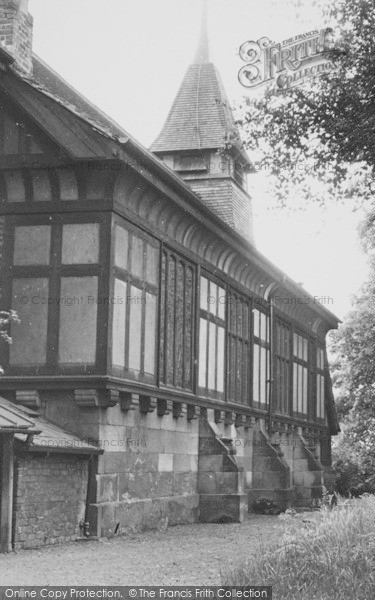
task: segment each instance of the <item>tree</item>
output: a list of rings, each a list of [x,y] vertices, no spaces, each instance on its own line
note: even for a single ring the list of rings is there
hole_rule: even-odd
[[[343,488],[368,482],[372,490],[375,490],[375,362],[375,260],[371,259],[370,278],[353,301],[353,307],[340,329],[331,334],[332,346],[336,359],[333,365],[333,383],[338,390],[337,405],[342,433],[334,443],[334,461]]]
[[[266,169],[275,180],[274,191],[282,205],[287,204],[296,190],[300,199],[325,203],[334,198],[344,202],[351,199],[372,204],[375,187],[374,169],[375,157],[375,13],[373,0],[336,0],[328,6],[321,0],[325,14],[326,22],[338,30],[337,40],[332,50],[326,54],[336,67],[335,71],[302,85],[281,92],[268,88],[260,101],[240,106],[238,112],[238,122],[244,135],[245,145],[259,170]]]
[[[335,0],[329,5],[319,0],[325,8],[326,23],[338,31],[335,44],[326,57],[334,63],[335,71],[281,93],[269,87],[261,100],[244,104],[238,108],[238,123],[242,131],[245,145],[258,170],[266,169],[275,183],[273,190],[281,206],[291,205],[294,197],[307,202],[315,201],[323,205],[334,199],[342,202],[353,201],[353,206],[364,205],[368,211],[360,231],[363,248],[371,257],[375,247],[375,9],[373,0]],[[333,367],[334,386],[338,391],[337,405],[342,433],[334,442],[334,461],[342,491],[361,484],[362,490],[375,488],[375,259],[373,259],[369,279],[353,302],[353,307],[344,324],[332,336],[332,349],[336,357]]]

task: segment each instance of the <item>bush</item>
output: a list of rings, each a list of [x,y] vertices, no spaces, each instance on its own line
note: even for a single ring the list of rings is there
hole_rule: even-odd
[[[347,435],[347,428],[345,428],[343,433],[333,442],[333,467],[336,474],[336,488],[339,494],[347,497],[351,495],[356,497],[364,493],[375,493],[375,462],[373,456],[373,450],[369,451],[367,447],[363,449],[357,447]]]
[[[233,569],[223,574],[223,585],[236,586],[272,585],[275,600],[341,600],[346,597],[358,600],[368,600],[375,597],[375,497],[368,495],[359,500],[354,499],[339,503],[338,507],[332,510],[323,507],[319,513],[285,514],[278,518],[284,520],[288,530],[276,548],[260,547],[258,553]]]

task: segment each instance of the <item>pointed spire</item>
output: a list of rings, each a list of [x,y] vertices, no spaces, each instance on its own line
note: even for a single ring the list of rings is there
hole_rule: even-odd
[[[201,28],[199,40],[196,52],[194,63],[197,64],[209,63],[209,46],[207,28],[207,0],[202,0],[203,4],[202,11],[202,15]]]

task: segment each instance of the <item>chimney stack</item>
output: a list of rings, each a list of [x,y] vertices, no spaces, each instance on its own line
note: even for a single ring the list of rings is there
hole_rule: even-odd
[[[0,44],[14,57],[17,68],[25,74],[31,76],[33,68],[32,63],[33,18],[28,11],[28,0],[0,0]]]

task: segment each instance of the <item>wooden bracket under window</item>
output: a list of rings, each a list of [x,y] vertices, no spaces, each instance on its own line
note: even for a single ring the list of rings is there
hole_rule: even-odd
[[[16,390],[16,403],[27,407],[33,409],[39,409],[41,406],[41,402],[40,397],[38,391],[32,390]]]
[[[171,400],[159,399],[157,401],[157,415],[160,417],[167,415],[171,413],[173,409],[173,404]]]
[[[153,397],[143,395],[139,395],[139,407],[140,411],[142,414],[146,414],[150,413],[154,411],[157,405],[157,399]]]
[[[119,391],[110,389],[106,390],[84,389],[78,389],[74,391],[75,401],[80,408],[111,407],[115,406],[119,401]]]
[[[127,412],[131,410],[134,410],[139,403],[139,396],[130,392],[120,392],[119,397],[120,407],[122,411]]]

